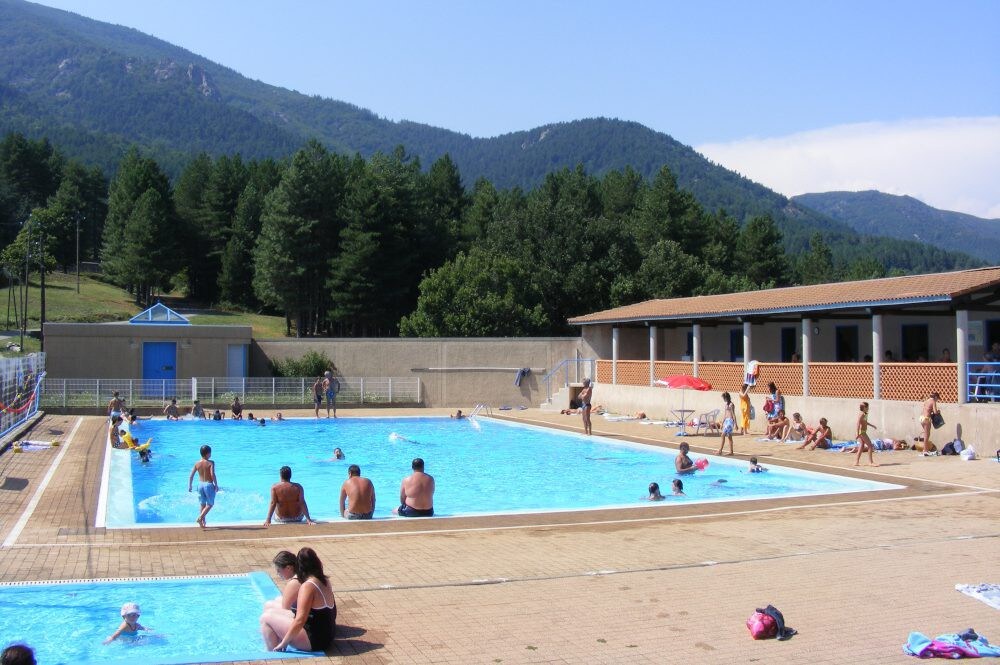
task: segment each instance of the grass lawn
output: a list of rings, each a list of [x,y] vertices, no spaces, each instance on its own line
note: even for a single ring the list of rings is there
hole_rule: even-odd
[[[126,321],[141,311],[128,292],[85,275],[81,275],[79,294],[75,274],[47,273],[46,278],[46,322],[73,322],[86,323]],[[283,317],[249,313],[202,310],[188,317],[194,325],[252,325],[254,337],[265,338],[283,337],[285,333],[285,322]],[[40,327],[40,286],[37,275],[32,275],[28,296],[28,328],[36,330]],[[0,304],[5,301],[9,304],[7,317],[3,329],[14,330],[18,328],[15,312],[21,305],[21,294],[16,287],[0,289]],[[28,353],[39,350],[39,340],[26,338],[24,352]],[[0,343],[0,353],[4,347]],[[2,355],[12,355],[4,351]],[[20,341],[18,335],[14,341]]]

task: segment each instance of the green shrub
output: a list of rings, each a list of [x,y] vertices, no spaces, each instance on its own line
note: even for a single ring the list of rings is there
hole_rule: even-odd
[[[315,377],[321,375],[333,366],[333,362],[325,353],[311,350],[298,358],[290,358],[272,362],[271,366],[272,372],[275,376],[288,377]]]

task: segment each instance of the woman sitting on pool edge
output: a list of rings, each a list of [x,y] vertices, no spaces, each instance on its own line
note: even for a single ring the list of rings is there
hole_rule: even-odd
[[[306,547],[299,550],[297,557],[298,570],[295,576],[301,585],[291,615],[280,611],[266,610],[260,620],[262,636],[269,651],[285,651],[290,646],[302,651],[326,651],[331,645],[334,638],[337,610],[333,592],[320,560],[313,549]]]
[[[298,566],[296,555],[286,550],[282,550],[274,557],[273,564],[278,577],[285,581],[285,585],[278,597],[269,600],[264,603],[264,612],[271,610],[282,612],[293,617],[293,610],[296,606],[296,602],[301,583],[297,578]]]

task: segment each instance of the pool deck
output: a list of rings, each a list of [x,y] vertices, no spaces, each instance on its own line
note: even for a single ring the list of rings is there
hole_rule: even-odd
[[[43,451],[0,454],[0,582],[241,573],[266,569],[276,550],[312,546],[323,559],[337,594],[341,632],[330,658],[283,661],[301,663],[842,663],[914,662],[900,649],[913,629],[932,636],[973,627],[1000,643],[1000,612],[953,589],[956,583],[1000,582],[1000,465],[994,459],[924,458],[911,451],[876,453],[879,468],[853,467],[854,454],[793,450],[794,446],[736,436],[737,457],[757,456],[762,465],[786,465],[904,484],[906,489],[819,497],[650,507],[612,511],[293,525],[192,528],[109,530],[93,528],[104,454],[105,421],[100,417],[46,415],[27,438],[61,440],[64,445]],[[754,609],[771,603],[800,634],[786,642],[751,640],[743,622]],[[595,434],[676,447],[675,429],[594,417]],[[533,410],[498,413],[496,417],[579,430],[581,418]],[[445,410],[341,410],[341,415],[434,415]],[[688,436],[694,455],[717,451],[718,436]],[[980,453],[994,454],[1000,443],[974,442]],[[510,460],[513,491],[532,491],[517,485],[517,460]],[[395,488],[377,488],[382,501],[395,499]],[[342,479],[338,475],[324,491],[337,492]],[[286,415],[312,416],[307,410]]]

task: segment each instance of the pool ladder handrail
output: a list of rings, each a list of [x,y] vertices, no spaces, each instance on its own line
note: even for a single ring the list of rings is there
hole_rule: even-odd
[[[484,413],[492,417],[493,415],[492,409],[490,405],[485,403],[479,403],[475,405],[473,410],[469,415],[470,419],[482,413]]]

